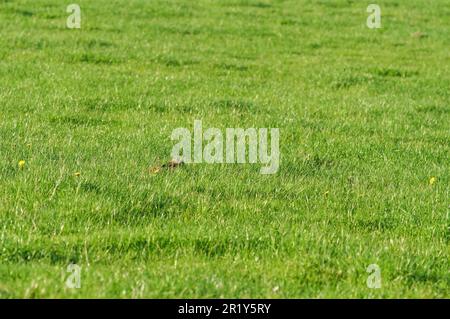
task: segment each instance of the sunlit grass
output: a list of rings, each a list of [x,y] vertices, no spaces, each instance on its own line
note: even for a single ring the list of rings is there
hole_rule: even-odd
[[[450,86],[449,29],[450,3],[446,1],[378,1],[382,9],[382,29],[373,30],[366,28],[366,4],[359,1],[202,1],[77,1],[83,13],[81,30],[66,29],[66,2],[46,0],[0,1],[0,297],[152,297],[156,298],[189,297],[362,297],[449,297],[449,232]],[[170,158],[172,130],[178,127],[192,128],[195,118],[203,121],[204,127],[276,127],[280,129],[281,167],[276,175],[259,175],[260,165],[219,165],[193,164],[151,175],[148,168]],[[65,287],[67,264],[76,263],[82,267],[80,290]],[[369,289],[366,283],[370,263],[381,267],[382,289]]]

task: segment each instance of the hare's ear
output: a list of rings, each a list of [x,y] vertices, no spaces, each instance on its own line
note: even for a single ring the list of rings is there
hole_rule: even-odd
[[[148,169],[149,172],[153,174],[158,173],[161,169],[161,165],[159,165],[160,161],[159,157],[158,156],[153,159],[152,163],[150,163],[150,167]]]
[[[149,173],[151,174],[155,174],[161,171],[162,167],[160,166],[154,166],[149,168]]]

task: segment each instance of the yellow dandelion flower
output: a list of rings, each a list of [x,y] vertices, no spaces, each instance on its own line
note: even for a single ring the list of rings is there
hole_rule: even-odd
[[[20,160],[18,163],[19,168],[22,169],[23,169],[25,165],[25,161],[24,160]]]
[[[78,177],[82,174],[80,172],[76,172],[75,171],[74,176]]]
[[[429,184],[432,185],[437,181],[437,178],[435,177],[431,177],[429,181]]]

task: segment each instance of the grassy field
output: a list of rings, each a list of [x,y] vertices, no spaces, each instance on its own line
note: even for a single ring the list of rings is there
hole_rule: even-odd
[[[73,0],[81,6],[81,29],[66,28],[66,6],[73,2],[42,0],[0,0],[0,298],[31,298],[130,297],[171,298],[176,297],[371,298],[450,297],[449,253],[450,223],[450,2],[417,0],[377,1],[382,11],[382,29],[368,29],[366,6],[373,2],[344,0],[300,1],[234,0],[215,1]],[[192,126],[195,119],[202,120],[204,127],[275,127],[280,129],[281,167],[276,175],[260,175],[260,164],[189,164],[175,170],[149,174],[149,167],[170,159],[172,129]],[[81,289],[71,289],[65,286],[70,262],[81,266]],[[366,284],[369,264],[376,264],[381,268],[382,288],[370,290]]]

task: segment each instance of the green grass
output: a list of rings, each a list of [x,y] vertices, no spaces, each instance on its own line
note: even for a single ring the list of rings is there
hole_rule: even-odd
[[[251,297],[296,298],[337,297],[375,298],[450,297],[449,257],[450,153],[450,3],[446,1],[402,0],[377,2],[382,8],[382,29],[368,29],[366,7],[371,2],[343,0],[309,1],[224,0],[216,1],[77,0],[83,13],[81,30],[66,29],[66,3],[54,0],[0,1],[0,298],[157,297]],[[259,175],[260,165],[223,165],[191,164],[177,170],[150,175],[147,168],[170,158],[172,129],[192,126],[194,119],[202,119],[204,127],[280,127],[281,167],[276,175]],[[82,266],[81,289],[66,289],[67,265],[72,262]],[[374,263],[381,267],[382,289],[368,289],[366,267]],[[17,168],[20,160],[27,161],[23,169]],[[432,176],[438,178],[432,186],[429,181]]]

